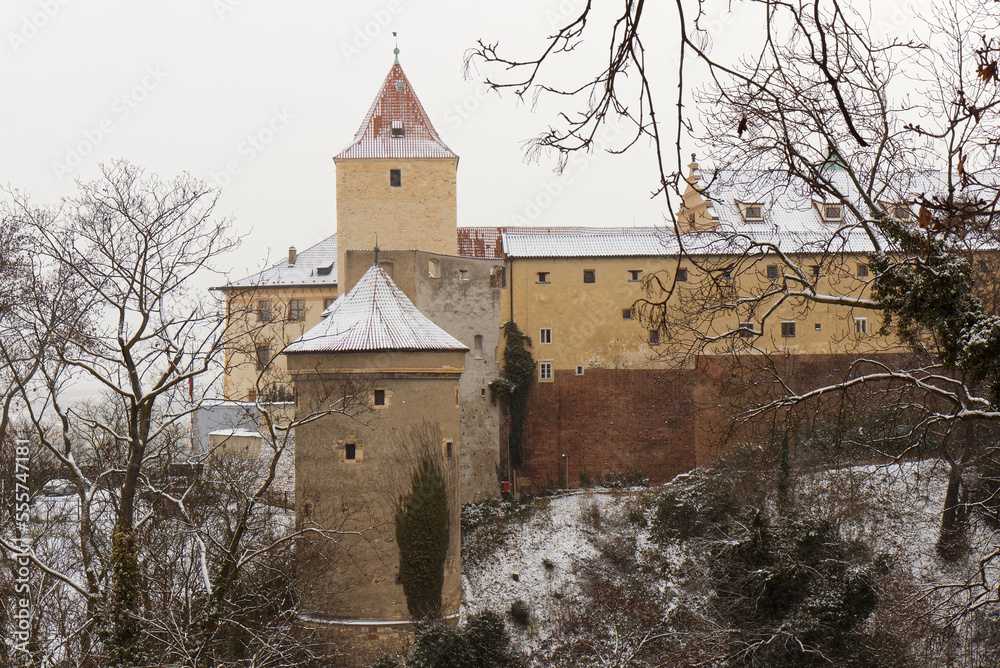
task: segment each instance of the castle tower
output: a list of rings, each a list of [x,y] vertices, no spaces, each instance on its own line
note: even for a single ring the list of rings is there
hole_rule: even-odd
[[[422,315],[380,266],[374,265],[330,308],[329,316],[286,350],[298,399],[297,418],[318,417],[295,428],[296,527],[309,530],[296,547],[297,571],[302,583],[302,623],[354,657],[350,665],[366,665],[384,651],[401,651],[412,639],[412,600],[408,601],[400,566],[402,549],[397,542],[397,509],[409,500],[425,498],[415,492],[414,474],[429,463],[436,470],[448,493],[437,507],[447,515],[448,537],[436,544],[443,549],[446,543],[440,617],[457,620],[461,598],[459,473],[460,445],[459,382],[468,348]],[[349,414],[323,413],[340,409]]]
[[[399,63],[397,58],[351,144],[334,158],[337,174],[337,229],[340,267],[345,268],[344,257],[348,249],[370,249],[375,243],[387,249],[416,249],[450,255],[457,255],[457,210],[456,183],[458,156],[447,147],[438,135]]]

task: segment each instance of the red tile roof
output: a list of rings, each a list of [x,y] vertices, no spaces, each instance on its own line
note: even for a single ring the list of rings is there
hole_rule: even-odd
[[[459,158],[443,142],[435,130],[398,62],[391,67],[380,91],[351,144],[334,159],[369,158]]]

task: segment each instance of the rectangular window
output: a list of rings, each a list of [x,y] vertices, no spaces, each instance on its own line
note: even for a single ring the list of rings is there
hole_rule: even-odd
[[[677,268],[676,281],[679,282],[686,282],[689,280],[688,275],[688,268]]]
[[[264,344],[256,346],[256,353],[257,363],[256,367],[258,371],[262,371],[266,369],[271,359],[271,350],[269,344]]]
[[[466,269],[459,269],[459,280],[469,280],[468,273]]]
[[[447,458],[453,458],[453,441],[447,439],[444,444],[445,446],[445,454]]]
[[[539,380],[544,381],[551,381],[553,377],[552,374],[552,361],[544,361],[539,363]]]
[[[267,299],[261,299],[257,301],[257,307],[256,309],[258,322],[270,322],[272,319],[272,310],[271,301]]]
[[[751,204],[744,207],[744,218],[748,221],[763,221],[762,205],[758,204]]]
[[[541,328],[539,336],[539,342],[544,344],[548,344],[552,342],[552,333],[550,328]]]
[[[821,276],[821,265],[811,265],[811,272],[812,276],[817,277]]]
[[[330,306],[331,306],[335,300],[335,298],[324,298],[324,305],[323,307],[325,311]]]
[[[390,187],[401,187],[401,169],[390,169]]]
[[[778,266],[774,264],[770,264],[772,265],[767,265],[766,270],[766,277],[773,280],[778,278]]]
[[[583,272],[583,283],[595,283],[595,270],[591,269],[585,269]]]
[[[641,281],[642,270],[627,270],[630,275],[629,282],[636,282]]]
[[[869,276],[869,268],[867,264],[863,264],[859,263],[857,266],[857,277],[861,278],[865,278]]]
[[[376,406],[386,406],[386,394],[384,389],[375,389],[374,392],[373,404]]]
[[[796,337],[796,322],[781,322],[781,336],[787,338]]]
[[[491,288],[506,288],[506,277],[505,268],[502,266],[492,266],[490,272],[490,284]]]
[[[867,334],[867,318],[854,318],[855,334],[862,335]]]
[[[583,375],[584,373],[584,366],[582,365],[577,365],[576,368],[575,375]]]
[[[391,128],[390,137],[403,137],[405,133],[404,132],[404,125],[402,121],[391,121]]]
[[[352,443],[346,443],[345,446],[345,460],[356,460],[356,452],[357,448],[356,444]]]
[[[821,323],[815,323],[814,328],[815,331],[821,331]]]
[[[305,300],[301,299],[291,299],[289,303],[288,320],[293,321],[301,321],[305,319]]]
[[[841,205],[824,205],[824,218],[829,221],[837,221],[842,220],[843,216]]]
[[[660,334],[659,330],[648,330],[649,339],[648,337],[648,343],[652,345],[660,344]]]
[[[538,279],[536,283],[549,283],[548,278],[549,272],[537,272]]]
[[[738,332],[739,338],[751,338],[754,336],[753,323],[751,322],[743,322],[739,323]]]
[[[631,318],[631,308],[627,308],[622,310],[622,319],[626,320],[630,320]]]

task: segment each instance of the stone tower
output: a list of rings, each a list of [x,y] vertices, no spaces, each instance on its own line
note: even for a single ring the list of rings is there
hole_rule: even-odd
[[[397,58],[351,144],[334,158],[337,174],[337,230],[340,267],[344,267],[344,255],[348,249],[370,249],[376,244],[389,249],[416,249],[450,255],[457,254],[457,209],[456,186],[458,156],[447,147],[436,132],[399,63]]]
[[[298,400],[297,418],[318,417],[296,428],[295,475],[296,523],[308,532],[297,546],[298,573],[303,585],[303,624],[354,656],[354,665],[364,665],[384,651],[398,651],[412,640],[412,622],[400,574],[400,550],[396,540],[396,512],[401,501],[412,495],[416,469],[428,460],[441,472],[447,491],[448,536],[440,616],[457,620],[461,598],[459,473],[460,439],[458,388],[468,348],[422,315],[380,266],[374,265],[358,280],[357,284],[330,307],[329,316],[286,350]],[[348,414],[324,412],[341,409]]]

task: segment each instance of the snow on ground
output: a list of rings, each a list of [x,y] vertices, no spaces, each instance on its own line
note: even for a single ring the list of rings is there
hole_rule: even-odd
[[[468,543],[477,557],[466,560],[463,576],[464,611],[467,615],[489,608],[505,616],[514,601],[521,599],[530,604],[533,625],[525,632],[514,631],[523,650],[537,651],[554,632],[561,616],[560,605],[572,605],[580,593],[576,569],[586,560],[599,555],[598,540],[610,538],[593,527],[594,507],[605,520],[605,526],[625,516],[629,502],[634,506],[638,495],[658,494],[663,488],[637,488],[623,491],[596,490],[570,493],[541,502],[541,509],[523,523],[514,522],[508,529],[499,532],[492,552],[484,553],[477,534]],[[970,537],[971,551],[966,557],[950,563],[942,561],[935,551],[948,475],[940,462],[928,461],[851,467],[799,474],[795,502],[804,510],[826,513],[839,527],[843,538],[868,541],[875,552],[886,552],[911,571],[916,582],[924,586],[964,583],[977,573],[980,557],[1000,548],[1000,532],[990,531],[978,522]],[[983,570],[989,590],[995,591],[1000,581],[1000,556]],[[635,530],[639,551],[662,549],[649,541],[648,530]],[[670,546],[669,562],[683,562],[686,548]],[[666,581],[662,585],[670,588],[677,583]]]
[[[572,602],[580,594],[575,571],[583,561],[600,555],[595,540],[601,535],[592,522],[595,514],[608,520],[618,517],[624,512],[623,501],[644,490],[592,491],[573,492],[540,501],[544,507],[501,539],[495,550],[480,563],[463,569],[463,601],[465,614],[472,614],[489,608],[504,616],[516,600],[523,600],[529,604],[532,615],[532,626],[524,640],[527,648],[536,649],[550,634],[557,621],[560,602]]]

